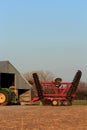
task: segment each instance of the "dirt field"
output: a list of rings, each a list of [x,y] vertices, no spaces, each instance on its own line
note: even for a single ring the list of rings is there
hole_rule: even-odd
[[[0,130],[87,130],[87,106],[68,106],[66,107],[62,106],[58,107],[48,106],[1,106],[0,109]]]

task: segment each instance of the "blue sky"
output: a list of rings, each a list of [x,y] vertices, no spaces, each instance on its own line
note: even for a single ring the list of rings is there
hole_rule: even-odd
[[[8,0],[0,1],[0,56],[0,60],[9,60],[21,73],[30,72],[33,70],[41,70],[46,71],[46,70],[50,71],[54,73],[55,77],[62,77],[64,81],[71,81],[75,73],[78,69],[81,69],[83,73],[82,80],[87,82],[87,57],[86,59],[87,53],[87,1],[85,0]]]

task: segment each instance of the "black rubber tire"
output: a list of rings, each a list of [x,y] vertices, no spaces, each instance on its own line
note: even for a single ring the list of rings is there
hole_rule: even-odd
[[[3,90],[0,90],[0,105],[3,106],[8,105],[9,104],[11,100],[11,96],[10,95],[7,91]]]

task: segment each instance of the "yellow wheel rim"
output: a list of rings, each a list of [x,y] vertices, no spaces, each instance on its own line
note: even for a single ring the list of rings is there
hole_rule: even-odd
[[[6,99],[5,95],[2,93],[0,93],[0,103],[4,103]]]
[[[54,107],[55,106],[59,103],[55,100],[53,102]]]

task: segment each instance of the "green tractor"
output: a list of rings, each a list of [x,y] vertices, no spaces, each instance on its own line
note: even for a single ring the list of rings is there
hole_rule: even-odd
[[[14,78],[14,74],[4,73],[0,73],[0,105],[4,105],[13,104],[17,103],[18,96],[17,91],[15,85]]]
[[[6,88],[0,88],[0,105],[4,105],[13,104],[17,104],[17,99],[19,98],[17,96],[12,89],[8,88],[10,89]]]

